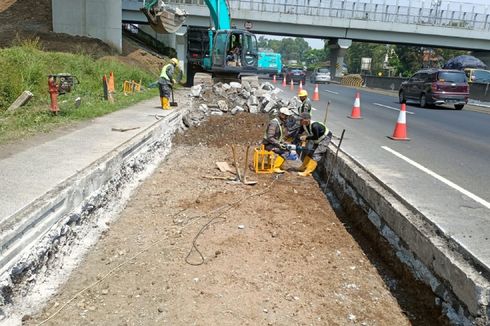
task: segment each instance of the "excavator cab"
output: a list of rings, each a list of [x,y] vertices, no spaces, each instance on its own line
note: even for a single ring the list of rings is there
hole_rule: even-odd
[[[211,53],[212,59],[212,71],[221,73],[238,75],[246,73],[255,74],[257,73],[258,51],[257,41],[255,35],[247,31],[231,29],[232,30],[219,30],[215,32],[214,38],[214,42]]]

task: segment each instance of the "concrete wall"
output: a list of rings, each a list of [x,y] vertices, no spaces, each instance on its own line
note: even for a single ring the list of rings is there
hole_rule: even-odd
[[[115,48],[120,52],[122,48],[122,4],[121,0],[52,0],[53,20],[53,31],[59,33],[66,33],[72,35],[85,36],[99,39],[107,43]]]
[[[323,190],[329,197],[333,194],[347,213],[355,222],[355,226],[371,239],[373,232],[379,239],[384,238],[389,243],[394,255],[411,271],[414,277],[427,285],[432,291],[442,310],[455,325],[490,325],[490,280],[477,269],[471,257],[465,257],[461,248],[448,236],[433,228],[424,215],[372,175],[350,156],[340,150],[338,160],[334,159],[334,151],[331,147],[328,154],[319,164],[315,176]],[[327,187],[326,180],[331,181]],[[331,173],[332,178],[328,178]]]

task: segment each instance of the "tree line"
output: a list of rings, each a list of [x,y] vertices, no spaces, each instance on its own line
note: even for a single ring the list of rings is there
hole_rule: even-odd
[[[436,48],[426,48],[418,46],[400,45],[391,45],[362,42],[354,42],[349,49],[347,49],[344,61],[348,67],[349,73],[368,73],[373,74],[409,76],[419,69],[426,67],[440,67],[449,59],[456,56],[467,53],[467,51]],[[267,49],[273,52],[280,53],[284,63],[294,60],[305,65],[310,69],[320,66],[329,64],[330,51],[325,40],[323,49],[312,49],[308,43],[302,38],[294,38],[286,37],[280,40],[268,39],[264,36],[258,37],[258,46],[262,49]],[[372,58],[370,69],[363,71],[361,69],[361,58]]]

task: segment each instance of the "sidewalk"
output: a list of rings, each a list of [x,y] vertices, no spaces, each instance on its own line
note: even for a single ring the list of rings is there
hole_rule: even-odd
[[[151,135],[147,134],[153,129],[160,128],[168,120],[179,120],[179,109],[164,111],[158,107],[159,100],[155,98],[93,120],[89,123],[81,124],[79,128],[59,137],[55,137],[42,143],[13,154],[0,156],[0,240],[1,248],[0,259],[0,274],[9,269],[19,253],[45,234],[49,228],[80,204],[112,177],[110,162],[115,161],[119,164],[150,141]]]

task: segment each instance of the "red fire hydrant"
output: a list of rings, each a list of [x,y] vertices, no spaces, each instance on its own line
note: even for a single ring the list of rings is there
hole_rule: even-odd
[[[56,115],[58,113],[59,109],[57,98],[58,96],[58,86],[54,77],[49,77],[48,80],[48,84],[51,102],[51,104],[50,108],[52,113]]]

